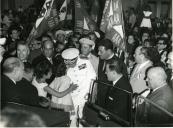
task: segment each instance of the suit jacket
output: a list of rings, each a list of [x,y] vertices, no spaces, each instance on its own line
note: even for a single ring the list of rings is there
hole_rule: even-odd
[[[172,101],[173,97],[173,90],[167,85],[164,86],[158,89],[146,97],[155,103],[171,112],[173,112],[173,99]]]
[[[96,101],[99,106],[104,107],[105,107],[105,98],[108,88],[108,87],[103,84],[99,83],[97,86],[97,92]],[[108,81],[107,76],[105,73],[106,66],[103,70],[104,62],[106,61],[101,59],[99,60],[98,73],[98,80],[105,83],[112,84],[112,82]],[[117,59],[119,58],[115,56],[113,58]]]
[[[99,59],[99,58],[92,54],[90,54],[89,59],[97,75],[98,71]]]
[[[139,93],[148,88],[144,79],[146,75],[146,70],[150,67],[152,66],[152,62],[150,61],[144,65],[140,70],[136,72],[136,67],[137,69],[138,64],[137,64],[132,72],[130,79],[130,83],[132,87],[134,93]]]
[[[130,109],[129,111],[131,104],[131,95],[128,94],[130,93],[127,93],[123,91],[121,91],[123,90],[127,91],[131,93],[132,93],[132,89],[128,79],[126,77],[122,76],[115,84],[114,86],[110,87],[106,97],[106,109],[112,113],[117,115],[122,118],[126,120],[128,120],[128,116]],[[116,87],[118,87],[118,88],[122,89],[122,90],[117,89]]]
[[[2,75],[1,80],[1,100],[3,103],[7,102],[11,102],[9,101],[14,102],[20,102],[19,98],[19,94],[18,93],[16,84],[8,77],[6,75]]]
[[[138,111],[139,115],[138,120],[139,120],[144,123],[155,123],[157,124],[167,122],[169,118],[168,117],[165,113],[155,107],[147,102],[144,102],[139,106]],[[163,108],[172,113],[173,113],[173,100],[172,102],[173,96],[173,90],[167,85],[166,85],[162,87],[153,92],[146,97],[151,101],[155,103],[159,106]]]
[[[101,106],[101,107],[105,107],[105,98],[108,88],[108,87],[103,84],[98,84],[97,89],[97,104]],[[112,82],[110,81],[108,81],[107,76],[105,73],[106,65],[103,71],[104,61],[106,60],[101,60],[100,58],[99,62],[98,73],[98,80],[105,83],[112,84]],[[128,77],[127,73],[127,69],[125,64],[123,62],[123,75],[126,77]],[[115,60],[119,59],[115,54],[113,57],[108,60],[115,59],[117,59]],[[106,61],[108,61],[107,59]]]
[[[22,104],[30,105],[34,106],[38,106],[39,104],[39,98],[37,88],[33,85],[27,80],[24,78],[22,80],[16,83],[17,87],[18,93],[20,96],[20,100]]]

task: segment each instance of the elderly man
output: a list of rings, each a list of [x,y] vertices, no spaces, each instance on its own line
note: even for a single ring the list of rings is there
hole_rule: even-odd
[[[90,62],[86,59],[82,59],[78,57],[79,55],[79,50],[75,48],[70,48],[68,49],[67,49],[62,52],[62,56],[67,67],[67,76],[69,76],[71,80],[71,83],[77,84],[79,87],[71,93],[72,99],[74,104],[75,114],[75,115],[70,118],[72,119],[71,126],[76,126],[78,115],[80,119],[81,117],[82,119],[82,114],[83,108],[87,99],[87,98],[92,80],[96,79],[96,74]]]
[[[32,63],[30,62],[29,62],[28,58],[30,53],[30,50],[27,44],[25,44],[27,43],[23,41],[19,41],[17,45],[17,57],[23,62],[27,62]]]
[[[33,84],[32,86],[31,82],[33,78],[33,72],[34,74],[33,68],[31,64],[27,62],[24,62],[24,71],[22,80],[18,81],[16,84],[18,89],[18,93],[20,96],[21,103],[23,104],[35,106],[39,106],[39,98],[37,89]]]
[[[145,74],[147,69],[152,66],[152,62],[150,60],[148,53],[148,51],[149,53],[148,48],[140,46],[138,46],[135,51],[134,58],[135,56],[135,62],[137,63],[130,77],[130,81],[133,91],[133,93],[140,93],[146,89],[148,88],[144,79],[146,74]]]
[[[41,43],[43,43],[42,46],[42,54],[34,59],[32,63],[33,66],[35,67],[40,61],[44,61],[44,60],[49,62],[52,66],[53,70],[52,68],[53,73],[51,79],[50,78],[47,82],[49,83],[47,84],[51,83],[55,76],[56,72],[56,68],[59,63],[57,60],[57,59],[54,58],[54,45],[52,41],[48,40],[45,41]]]
[[[21,80],[23,76],[24,68],[24,66],[20,59],[13,57],[9,57],[11,58],[6,59],[3,64],[3,74],[1,78],[1,98],[2,102],[9,102],[7,101],[20,102],[18,100],[19,95],[17,91],[16,82]]]
[[[81,57],[88,58],[92,65],[97,75],[98,70],[99,58],[94,55],[90,52],[92,52],[93,49],[94,51],[95,44],[92,40],[85,38],[81,38],[79,41],[81,45]]]
[[[152,91],[147,97],[148,99],[160,107],[163,108],[172,113],[173,111],[173,100],[172,102],[173,96],[173,92],[171,88],[168,85],[166,79],[167,81],[167,76],[163,68],[159,67],[153,67],[148,70],[147,75],[146,82],[147,82],[149,87]],[[144,103],[139,106],[139,107],[141,118],[140,120],[142,120],[147,117],[147,121],[150,121],[147,123],[164,123],[164,120],[167,119],[165,115],[162,111],[157,109],[150,104],[146,104],[146,102],[142,102]]]

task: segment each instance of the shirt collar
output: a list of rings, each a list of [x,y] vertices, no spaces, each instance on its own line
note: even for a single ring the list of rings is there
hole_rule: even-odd
[[[140,69],[150,62],[150,60],[147,60],[146,62],[139,64],[137,65],[139,65],[139,69],[138,70]]]
[[[153,88],[153,92],[165,86],[167,85],[163,85],[163,86],[158,87],[154,89]]]
[[[114,52],[111,56],[106,59],[107,60],[111,59],[114,55]]]
[[[113,80],[113,87],[115,85],[122,76],[123,75],[119,76],[114,82]]]

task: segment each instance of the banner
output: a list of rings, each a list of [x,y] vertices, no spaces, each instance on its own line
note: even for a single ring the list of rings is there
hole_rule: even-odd
[[[121,0],[106,0],[102,18],[100,26],[100,30],[105,33],[105,38],[107,38],[111,40],[114,44],[114,47],[116,47],[122,50],[125,50],[124,31],[123,15],[122,6]]]
[[[92,31],[96,30],[96,24],[90,17],[85,9],[83,5],[84,5],[83,0],[75,0],[75,32],[79,32],[82,33],[84,31]]]
[[[39,16],[38,15],[38,19],[37,19],[35,24],[27,40],[29,44],[30,42],[33,38],[37,38],[41,36],[41,35],[49,30],[51,30],[55,28],[59,25],[60,21],[66,20],[65,19],[67,11],[67,4],[66,0],[46,0],[43,6]]]

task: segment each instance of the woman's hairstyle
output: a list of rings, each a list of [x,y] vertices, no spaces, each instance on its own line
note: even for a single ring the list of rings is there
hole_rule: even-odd
[[[61,62],[58,66],[57,68],[56,75],[58,77],[64,76],[66,73],[66,69],[67,71],[66,64],[65,66],[64,62]]]
[[[33,71],[33,67],[32,64],[31,64],[28,62],[24,62],[24,69],[25,73],[31,73]]]
[[[46,60],[39,62],[36,66],[34,70],[34,75],[37,76],[35,77],[39,79],[43,77],[43,76],[48,74],[52,69],[51,64]]]

